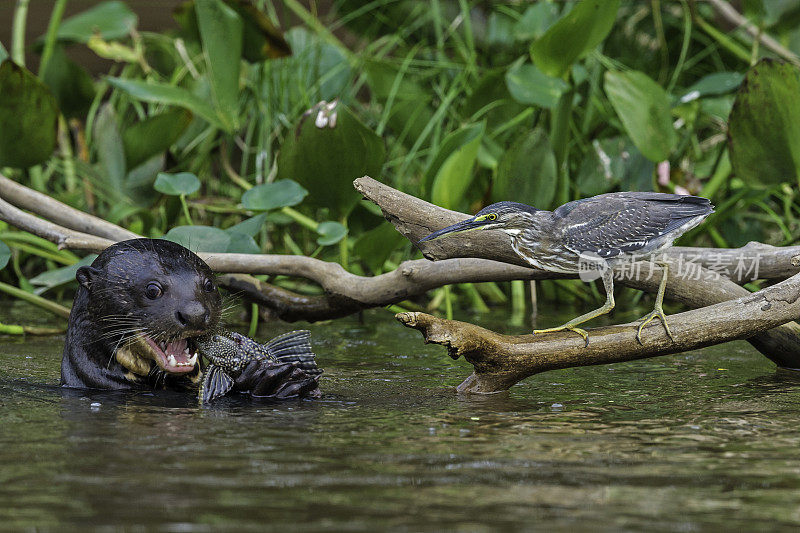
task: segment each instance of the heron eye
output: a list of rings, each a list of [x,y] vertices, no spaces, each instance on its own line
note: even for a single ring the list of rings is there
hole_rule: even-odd
[[[492,213],[488,215],[487,214],[487,219],[493,221],[497,219],[497,215],[493,213]]]
[[[154,281],[147,284],[145,291],[145,296],[149,299],[154,300],[160,297],[163,293],[163,289],[160,283]]]

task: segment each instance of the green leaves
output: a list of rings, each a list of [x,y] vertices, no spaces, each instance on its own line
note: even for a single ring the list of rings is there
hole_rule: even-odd
[[[172,174],[161,172],[157,176],[154,186],[156,190],[164,194],[175,196],[184,195],[189,195],[199,190],[201,184],[197,177],[192,173],[184,172],[176,174]]]
[[[569,89],[569,85],[562,79],[546,75],[534,65],[517,63],[508,70],[505,77],[506,84],[511,95],[517,102],[528,105],[534,105],[551,109],[557,105],[562,94]]]
[[[492,201],[512,200],[530,204],[545,209],[550,207],[555,196],[558,176],[555,156],[547,135],[540,127],[520,136],[504,154],[499,163],[492,191]]]
[[[573,62],[602,42],[612,29],[621,0],[582,0],[566,15],[554,25],[540,38],[531,45],[530,54],[533,61],[540,70],[549,76],[562,77],[566,74]]]
[[[290,133],[286,138],[277,159],[278,177],[295,180],[309,191],[305,204],[315,207],[329,207],[337,219],[345,217],[361,198],[352,186],[352,180],[365,175],[378,175],[384,162],[385,150],[382,139],[366,126],[346,107],[340,104],[333,103],[316,107],[304,116],[294,134]],[[318,119],[322,127],[317,126]]]
[[[330,221],[321,222],[317,227],[317,233],[321,236],[317,238],[317,243],[322,246],[332,245],[342,240],[347,235],[348,231],[344,225],[338,222]]]
[[[191,123],[192,116],[189,111],[179,108],[175,108],[158,115],[154,115],[132,125],[125,130],[122,136],[126,160],[128,168],[134,168],[154,156],[162,153],[172,146]]]
[[[611,103],[636,147],[649,159],[656,162],[666,160],[677,143],[677,136],[672,126],[669,99],[665,91],[649,77],[639,71],[607,71],[605,75],[605,91]]]
[[[243,23],[238,14],[219,0],[196,0],[195,6],[202,44],[210,77],[212,92],[218,115],[228,132],[239,128],[238,110],[240,62],[242,53]]]
[[[741,87],[738,92],[730,115],[729,128],[729,142],[731,163],[735,174],[742,179],[753,184],[763,183],[772,184],[797,180],[800,185],[800,71],[790,64],[764,59],[749,70]]]
[[[9,247],[2,241],[0,241],[0,269],[3,269],[8,263],[11,257],[11,251]]]
[[[285,179],[269,183],[258,185],[245,192],[242,197],[242,204],[244,208],[256,211],[265,211],[288,206],[292,206],[300,204],[309,192],[296,182],[289,179]]]
[[[110,77],[106,80],[113,86],[127,93],[132,97],[146,102],[179,106],[187,109],[214,125],[222,129],[226,127],[225,123],[221,121],[213,107],[204,100],[186,89],[166,84],[149,81],[149,82]]]
[[[223,252],[227,251],[231,238],[230,234],[219,228],[207,226],[195,225],[193,226],[177,226],[169,230],[164,236],[165,239],[175,242],[195,252]]]
[[[57,39],[85,43],[96,33],[100,33],[102,39],[117,39],[127,36],[136,27],[137,17],[124,2],[115,0],[105,2],[63,21],[59,27],[57,34]]]
[[[485,129],[485,122],[465,127],[450,134],[442,142],[436,156],[426,172],[426,182],[431,183],[431,201],[435,204],[450,209],[458,207],[473,178],[473,169]]]
[[[55,148],[57,128],[58,110],[55,99],[44,83],[26,69],[17,65],[7,58],[0,65],[0,133],[0,167],[5,166],[25,168],[41,163],[48,159]]]

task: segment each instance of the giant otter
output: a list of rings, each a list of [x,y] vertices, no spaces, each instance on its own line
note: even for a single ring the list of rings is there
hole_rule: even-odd
[[[221,300],[212,270],[195,254],[177,243],[165,240],[141,238],[116,243],[104,250],[90,265],[78,269],[76,276],[79,286],[69,318],[61,370],[61,385],[69,387],[108,389],[197,389],[202,378],[199,358],[193,338],[215,329],[220,319]],[[274,365],[253,360],[235,380],[234,390],[247,391],[258,397],[304,396],[310,387],[287,387],[306,378],[303,372],[292,365]]]

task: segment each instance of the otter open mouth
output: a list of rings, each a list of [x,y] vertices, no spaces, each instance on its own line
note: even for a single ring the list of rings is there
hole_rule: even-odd
[[[184,373],[191,372],[194,368],[198,359],[198,353],[190,344],[186,338],[168,342],[156,342],[149,337],[145,336],[144,339],[149,347],[152,357],[158,366],[163,370],[170,373]]]

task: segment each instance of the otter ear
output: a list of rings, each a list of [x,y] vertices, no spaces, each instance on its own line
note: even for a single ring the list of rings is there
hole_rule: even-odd
[[[92,282],[95,277],[100,273],[99,269],[89,266],[82,266],[77,270],[76,274],[76,278],[80,285],[84,287],[89,290]]]

